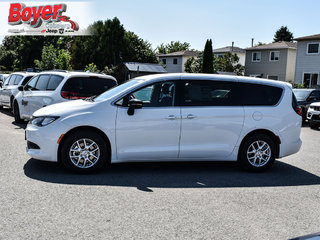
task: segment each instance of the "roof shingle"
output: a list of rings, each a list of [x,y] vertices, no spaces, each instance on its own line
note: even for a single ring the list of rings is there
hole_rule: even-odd
[[[296,38],[293,40],[297,41],[301,41],[314,40],[320,40],[320,34],[316,34],[314,35],[306,36],[304,37]]]
[[[262,45],[249,48],[245,49],[248,50],[261,50],[278,49],[296,49],[297,47],[297,43],[293,42],[289,42],[281,41],[283,42],[278,42],[267,44]]]
[[[139,70],[141,72],[160,73],[167,73],[167,71],[159,64],[144,63],[132,62],[126,62],[124,63],[123,63],[127,68],[130,71],[137,71]]]
[[[158,57],[163,57],[178,56],[191,56],[198,57],[199,53],[200,52],[187,50],[185,51],[181,51],[165,54],[157,54]]]

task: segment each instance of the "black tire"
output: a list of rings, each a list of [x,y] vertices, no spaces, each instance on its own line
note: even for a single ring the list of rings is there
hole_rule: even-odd
[[[315,123],[309,121],[309,125],[311,129],[318,129],[319,128],[319,124]]]
[[[13,110],[14,118],[16,123],[23,123],[24,121],[24,120],[20,118],[20,116],[19,107],[17,102],[14,102]]]
[[[108,161],[108,150],[107,145],[103,138],[98,134],[92,131],[85,130],[87,131],[82,131],[73,133],[66,138],[62,143],[61,154],[61,161],[67,169],[77,173],[81,173],[83,174],[87,173],[91,173],[99,170],[106,166],[106,164]],[[98,151],[95,152],[96,155],[99,151],[99,157],[93,158],[94,165],[90,166],[92,163],[80,157],[80,152],[73,151],[74,158],[72,162],[70,155],[72,146],[77,146],[75,142],[80,141],[81,146],[81,140],[86,139],[90,141],[86,143],[88,144],[92,140],[96,145],[93,145],[95,150],[98,145]],[[87,159],[94,156],[93,155],[87,156]],[[81,166],[81,165],[84,161],[85,167]],[[78,167],[74,162],[78,161]],[[80,150],[86,151],[84,148]],[[83,153],[83,156],[87,153]]]
[[[12,96],[10,99],[10,105],[9,110],[13,111],[14,98]]]
[[[259,133],[260,134],[255,134],[251,136],[244,140],[239,151],[238,160],[238,162],[243,169],[252,172],[262,172],[268,170],[273,164],[275,160],[276,156],[276,146],[274,141],[267,135]],[[254,153],[250,153],[248,154],[250,148],[251,149],[253,145],[252,144],[258,143],[256,142],[261,141],[260,143],[264,142],[265,143],[269,146],[270,151],[268,151],[268,152],[270,156],[267,161],[266,161],[260,165],[261,164],[255,164],[261,166],[255,166],[254,163],[250,163],[250,161],[247,155],[251,154],[252,157],[257,154],[260,154],[260,152]],[[267,155],[262,154],[262,156],[266,156]]]
[[[4,109],[3,108],[2,104],[1,106],[0,104],[0,110]]]

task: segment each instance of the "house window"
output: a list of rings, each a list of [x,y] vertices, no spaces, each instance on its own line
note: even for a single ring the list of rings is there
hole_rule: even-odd
[[[267,78],[271,80],[279,80],[279,76],[275,75],[268,75],[268,77]]]
[[[173,60],[173,64],[177,64],[178,61],[175,57]]]
[[[261,60],[261,52],[253,52],[252,55],[252,62],[260,62]]]
[[[216,54],[215,56],[218,58],[223,58],[224,54]]]
[[[263,78],[263,74],[253,74],[249,75],[249,77],[259,78]]]
[[[166,65],[166,59],[162,59],[163,66],[164,65]]]
[[[308,43],[307,52],[309,54],[319,54],[319,43]]]
[[[270,61],[279,61],[280,53],[279,51],[271,51],[270,54]]]
[[[304,73],[303,80],[303,82],[304,86],[308,88],[308,87],[311,88],[315,87],[320,85],[319,73]]]

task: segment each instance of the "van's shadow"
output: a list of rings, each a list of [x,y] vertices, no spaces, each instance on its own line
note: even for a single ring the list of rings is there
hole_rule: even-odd
[[[99,173],[87,175],[78,175],[67,172],[60,164],[43,162],[31,159],[24,166],[25,175],[33,179],[46,182],[62,184],[87,185],[114,186],[136,187],[138,189],[144,191],[153,191],[148,188],[215,188],[254,187],[267,187],[290,186],[313,185],[320,184],[320,177],[290,165],[277,161],[270,171],[263,173],[250,173],[241,171],[236,163],[217,162],[209,163],[154,163],[116,164],[112,165],[107,169]]]

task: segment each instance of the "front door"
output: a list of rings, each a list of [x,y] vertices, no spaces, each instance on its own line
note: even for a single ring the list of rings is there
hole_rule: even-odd
[[[187,80],[183,82],[181,105],[181,112],[182,118],[181,131],[180,152],[179,157],[182,159],[207,160],[223,160],[231,154],[235,147],[242,129],[244,120],[244,109],[240,105],[236,86],[237,82],[232,82],[193,80]]]
[[[119,161],[135,161],[156,160],[165,161],[178,159],[181,118],[179,107],[175,107],[175,83],[172,81],[153,84],[134,92],[118,102],[118,106],[116,124],[116,134],[117,156]],[[128,115],[128,109],[127,105],[128,99],[136,98],[143,101],[143,108],[135,110],[134,115]]]

